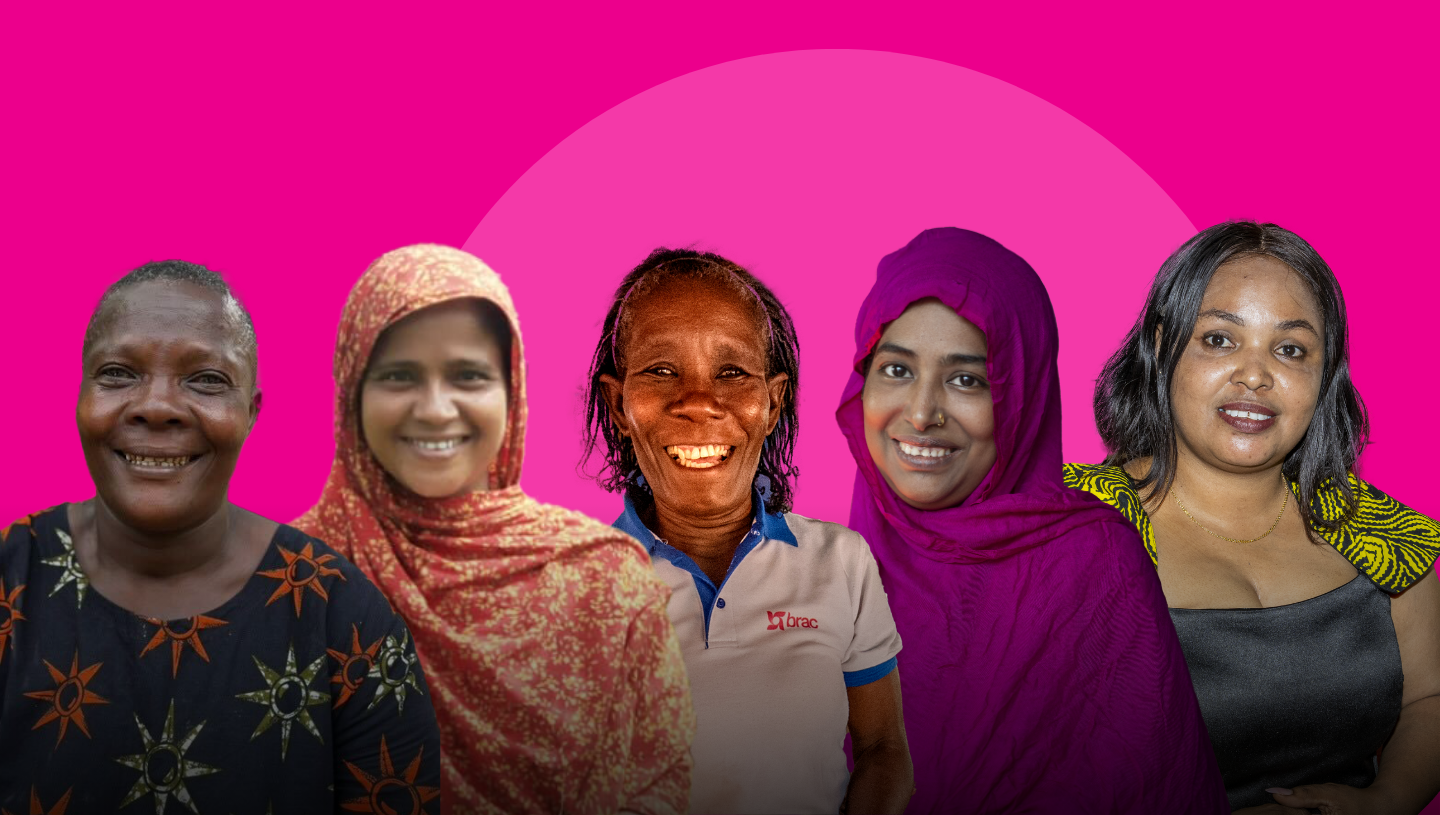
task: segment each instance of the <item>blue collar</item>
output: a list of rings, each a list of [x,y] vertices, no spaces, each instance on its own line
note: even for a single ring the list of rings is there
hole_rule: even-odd
[[[798,547],[798,541],[788,525],[783,513],[771,513],[766,511],[759,490],[752,490],[752,512],[758,517],[760,532],[764,538],[780,541]],[[612,525],[635,538],[653,555],[658,536],[646,527],[639,517],[635,506],[627,493],[624,512]]]

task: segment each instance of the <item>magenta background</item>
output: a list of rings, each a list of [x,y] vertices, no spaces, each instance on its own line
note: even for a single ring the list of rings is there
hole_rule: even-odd
[[[1440,515],[1432,467],[1440,446],[1430,418],[1438,390],[1426,339],[1440,288],[1431,256],[1436,192],[1435,6],[1374,3],[1329,11],[1308,3],[1218,4],[1098,11],[1083,4],[876,6],[804,3],[785,8],[747,1],[724,6],[660,4],[622,11],[609,4],[398,13],[357,3],[326,9],[162,3],[98,8],[12,3],[0,14],[0,76],[4,76],[0,197],[5,252],[0,267],[0,343],[9,374],[0,414],[9,435],[0,518],[93,494],[78,448],[72,415],[83,322],[104,284],[151,258],[184,257],[225,271],[256,314],[267,402],[233,485],[236,501],[282,521],[308,508],[320,489],[331,456],[329,357],[345,290],[369,261],[390,248],[420,240],[461,245],[526,169],[587,122],[642,91],[702,68],[761,54],[819,47],[891,51],[951,63],[1013,85],[1075,117],[1133,160],[1197,227],[1238,216],[1277,221],[1309,239],[1336,269],[1351,305],[1357,380],[1373,413],[1375,443],[1363,459],[1363,473],[1412,507]],[[568,475],[574,460],[530,457],[525,484],[542,492],[546,472]],[[808,371],[810,417],[825,413],[818,373]],[[1127,223],[1116,223],[1116,248],[1144,242]],[[1064,355],[1094,340],[1067,333]],[[1069,399],[1067,429],[1086,407]],[[532,308],[522,313],[533,340],[538,318]],[[512,285],[523,269],[500,267]],[[848,333],[853,311],[836,316]]]
[[[1159,261],[1194,232],[1182,212],[1128,157],[1069,114],[1017,87],[948,63],[878,51],[808,50],[742,59],[685,75],[636,96],[590,122],[535,164],[492,208],[465,246],[499,270],[511,287],[525,334],[531,372],[527,490],[606,519],[619,515],[622,503],[573,471],[583,429],[581,386],[613,291],[625,272],[658,245],[694,245],[736,258],[772,286],[795,320],[801,345],[797,512],[824,519],[847,519],[855,467],[832,415],[851,370],[854,315],[873,282],[876,261],[930,225],[964,225],[996,238],[1032,262],[1050,289],[1064,339],[1061,367],[1066,413],[1066,454],[1088,462],[1104,457],[1088,406],[1096,372],[1124,336]]]

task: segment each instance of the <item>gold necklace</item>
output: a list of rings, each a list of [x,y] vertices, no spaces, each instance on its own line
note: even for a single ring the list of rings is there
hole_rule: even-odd
[[[1288,498],[1290,491],[1287,485],[1284,491],[1284,496],[1280,513],[1267,531],[1258,537],[1246,540],[1231,538],[1215,532],[1202,525],[1188,511],[1172,487],[1171,494],[1181,510],[1191,522],[1204,531],[1213,536],[1229,542],[1242,544],[1253,543],[1263,539],[1274,531],[1281,519],[1288,504]]]

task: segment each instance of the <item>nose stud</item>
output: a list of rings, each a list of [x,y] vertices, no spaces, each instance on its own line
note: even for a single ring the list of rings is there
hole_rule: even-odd
[[[941,409],[937,413],[937,421],[936,423],[937,427],[943,427],[945,423],[946,419],[945,415]]]

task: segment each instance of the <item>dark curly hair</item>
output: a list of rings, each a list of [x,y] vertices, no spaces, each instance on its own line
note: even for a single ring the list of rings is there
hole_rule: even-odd
[[[767,287],[743,267],[719,255],[687,249],[658,248],[624,277],[616,290],[591,361],[585,397],[586,411],[585,446],[579,469],[585,475],[584,465],[603,442],[604,465],[594,477],[609,492],[628,490],[638,486],[639,468],[632,442],[618,432],[610,416],[600,378],[606,374],[624,380],[624,342],[635,313],[625,307],[677,279],[712,281],[730,288],[747,301],[755,301],[768,326],[767,376],[783,373],[788,376],[787,394],[777,425],[765,441],[758,468],[771,482],[764,502],[768,513],[787,512],[792,506],[794,483],[800,473],[791,461],[798,432],[799,349],[795,329],[787,310]]]
[[[1149,457],[1150,468],[1137,485],[1149,498],[1168,491],[1174,479],[1177,451],[1172,384],[1177,365],[1192,334],[1206,289],[1214,273],[1224,264],[1249,257],[1267,256],[1286,264],[1308,285],[1323,315],[1324,360],[1319,397],[1310,425],[1300,443],[1284,457],[1282,474],[1298,484],[1302,500],[1297,502],[1307,527],[1330,531],[1350,520],[1358,504],[1347,477],[1368,439],[1368,416],[1349,372],[1346,312],[1342,292],[1334,274],[1317,252],[1299,236],[1274,224],[1237,221],[1212,226],[1190,239],[1165,261],[1154,279],[1143,311],[1122,345],[1104,366],[1093,397],[1097,427],[1109,453],[1104,463],[1114,466]],[[1332,523],[1316,515],[1314,504],[1321,489],[1329,484],[1341,490],[1342,516]]]

